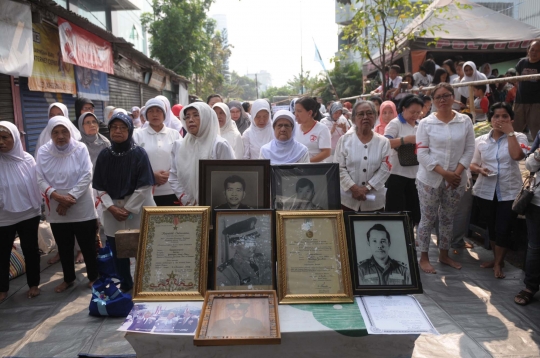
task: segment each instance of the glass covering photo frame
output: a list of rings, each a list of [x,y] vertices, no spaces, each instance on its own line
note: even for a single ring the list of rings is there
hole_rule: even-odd
[[[192,301],[203,300],[206,292],[208,271],[208,243],[210,220],[210,207],[144,207],[142,215],[135,279],[133,293],[133,301]]]
[[[280,304],[329,303],[348,303],[353,302],[353,296],[350,277],[345,231],[343,221],[343,214],[342,210],[328,211],[315,211],[276,211],[277,227],[276,231],[278,260],[278,295]]]
[[[407,213],[365,213],[345,212],[345,223],[349,253],[349,258],[353,291],[355,295],[388,295],[415,294],[423,292],[420,278],[415,245],[413,227]]]
[[[281,165],[271,166],[272,207],[277,210],[284,210],[288,211],[299,210],[341,210],[340,184],[339,179],[339,165],[336,163],[314,163],[312,164],[301,164]]]
[[[275,267],[274,210],[258,209],[260,210],[215,210],[215,221],[213,226],[215,235],[214,250],[214,258],[215,266],[213,286],[215,290],[272,290],[275,286]]]
[[[198,346],[281,344],[281,338],[277,299],[275,290],[267,291],[208,291],[204,303],[202,312],[194,339],[194,344]]]

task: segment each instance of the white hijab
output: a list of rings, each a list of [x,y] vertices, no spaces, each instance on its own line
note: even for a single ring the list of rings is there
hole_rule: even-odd
[[[470,66],[473,70],[473,75],[468,77],[465,73],[461,81],[461,83],[463,83],[475,81],[487,80],[486,76],[478,71],[475,64],[471,61],[466,61],[463,66],[464,70],[466,66]],[[464,86],[466,87],[461,87],[459,88],[459,92],[463,97],[468,98],[469,98],[469,90],[468,86]],[[490,92],[489,91],[489,86],[486,85],[487,90],[486,93]]]
[[[180,114],[183,126],[187,128],[184,118],[187,109],[195,108],[199,112],[200,120],[200,124],[198,132],[196,136],[188,132],[184,138],[179,140],[180,144],[176,158],[177,162],[176,164],[178,179],[189,190],[189,194],[198,202],[199,172],[199,159],[210,159],[212,155],[215,142],[219,134],[219,122],[216,113],[205,102],[195,102],[183,108]]]
[[[0,126],[8,129],[14,141],[14,145],[11,151],[4,153],[0,153],[0,180],[8,190],[0,192],[0,210],[4,210],[14,213],[20,213],[32,209],[40,209],[42,198],[37,184],[36,165],[34,158],[23,150],[19,132],[16,126],[10,122],[0,121]]]
[[[222,109],[226,115],[226,122],[223,127],[220,127],[220,136],[224,138],[229,144],[232,148],[234,152],[237,159],[242,159],[244,150],[243,145],[241,134],[237,127],[236,122],[232,120],[230,110],[228,105],[221,102],[217,102],[212,108],[218,107]]]
[[[64,104],[57,102],[50,104],[47,114],[48,118],[50,116],[50,112],[53,107],[55,107],[59,108],[62,112],[64,117],[69,118],[69,113],[67,108]],[[48,138],[46,138],[45,130],[43,130],[40,135],[37,141],[35,148],[35,154],[36,158],[40,147],[47,143],[47,142],[50,138],[50,132]],[[76,136],[77,134],[76,140],[81,140],[82,137],[81,137],[80,133],[72,123],[71,125],[76,131]]]
[[[134,106],[131,111],[132,113],[137,110],[138,112],[139,110],[139,115],[137,117],[133,117],[133,123],[135,128],[140,128],[142,125],[140,118],[140,108],[136,106]]]
[[[166,109],[165,114],[165,118],[164,125],[169,128],[171,128],[179,132],[182,130],[184,122],[179,120],[172,112],[169,100],[164,96],[160,95],[159,95],[154,98],[160,100],[164,103]],[[149,124],[147,120],[143,126],[143,128],[145,128],[149,126]],[[146,115],[145,118],[146,120]]]
[[[262,99],[258,99],[252,104],[251,115],[251,125],[248,130],[251,132],[250,137],[250,142],[254,144],[260,148],[274,139],[274,133],[272,125],[272,120],[270,106],[266,100]],[[267,111],[269,115],[269,119],[266,126],[264,128],[260,128],[256,125],[255,120],[257,113],[262,110]]]
[[[264,145],[261,149],[261,155],[266,159],[270,159],[272,165],[295,163],[308,153],[308,148],[295,140],[295,134],[297,127],[294,114],[287,110],[279,110],[274,116],[273,123],[280,119],[287,119],[292,125],[293,129],[291,137],[286,141],[281,141],[275,137],[275,130],[274,133],[274,138],[271,142]]]

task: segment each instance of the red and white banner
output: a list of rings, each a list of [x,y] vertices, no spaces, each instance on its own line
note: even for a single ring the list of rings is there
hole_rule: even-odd
[[[114,74],[113,53],[111,43],[59,17],[58,18],[58,25],[60,41],[60,46],[64,62],[108,73],[109,74]]]

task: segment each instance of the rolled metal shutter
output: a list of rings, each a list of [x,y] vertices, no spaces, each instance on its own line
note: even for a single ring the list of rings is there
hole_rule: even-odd
[[[8,121],[14,124],[14,116],[13,101],[11,87],[11,76],[2,74],[0,74],[0,121]]]
[[[150,99],[155,97],[162,94],[161,93],[161,92],[147,85],[143,84],[142,86],[143,92],[143,105]]]
[[[126,80],[114,76],[108,75],[109,85],[109,105],[113,106],[117,108],[122,108],[130,112],[133,106],[141,106],[141,102],[139,85],[138,83]]]

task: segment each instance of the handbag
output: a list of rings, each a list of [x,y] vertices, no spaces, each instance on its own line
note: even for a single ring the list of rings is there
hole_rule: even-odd
[[[521,215],[525,214],[529,205],[533,198],[536,189],[540,183],[536,183],[535,172],[531,172],[529,176],[525,179],[522,187],[512,205],[512,210],[517,213]]]
[[[396,149],[398,154],[398,158],[400,165],[404,167],[411,166],[415,166],[419,165],[419,163],[417,159],[417,154],[415,153],[416,149],[416,145],[414,144],[402,144]]]
[[[112,282],[114,281],[109,278],[100,277],[102,278],[97,279],[92,286],[92,295],[89,307],[89,314],[93,316],[102,317],[102,316],[121,317],[126,317],[131,311],[134,306],[131,295],[123,293],[117,287],[118,283]]]

